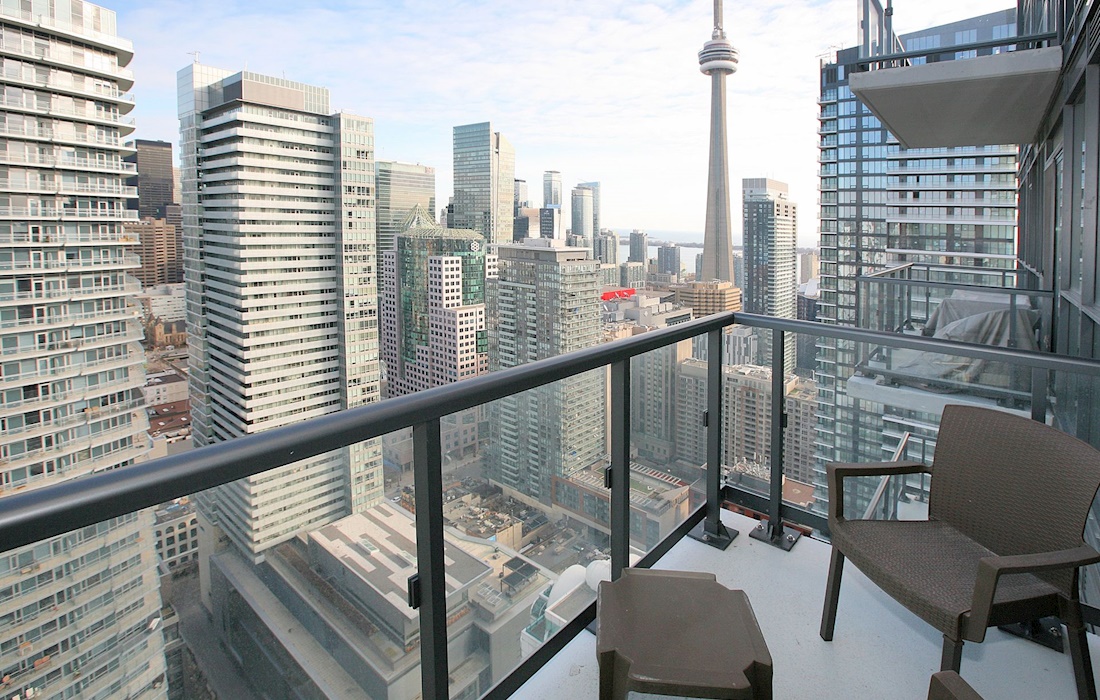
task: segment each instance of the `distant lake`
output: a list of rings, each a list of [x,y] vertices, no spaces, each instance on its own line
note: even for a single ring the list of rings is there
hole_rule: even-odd
[[[681,266],[683,271],[691,273],[695,272],[696,258],[702,254],[702,248],[681,248]],[[619,246],[619,255],[618,259],[620,263],[627,262],[629,258],[629,244],[620,241]],[[647,247],[647,259],[657,260],[659,246],[651,245]]]
[[[703,244],[703,232],[667,231],[645,230],[650,240],[662,240],[679,244],[690,243]],[[681,249],[681,267],[684,272],[694,274],[696,267],[696,260],[702,253],[702,248],[686,247]],[[629,245],[628,241],[630,230],[614,229],[620,238],[619,249],[619,262],[626,262],[629,258]],[[656,260],[658,254],[658,245],[648,245],[647,250],[647,258]],[[735,246],[736,251],[740,246]]]

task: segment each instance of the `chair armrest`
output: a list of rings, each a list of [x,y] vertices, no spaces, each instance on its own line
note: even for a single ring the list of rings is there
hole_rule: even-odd
[[[829,499],[829,522],[843,518],[843,491],[842,480],[847,477],[866,476],[880,476],[899,475],[919,473],[931,473],[931,468],[919,462],[911,461],[893,461],[889,462],[863,463],[845,463],[835,462],[826,464]]]
[[[954,671],[942,671],[932,675],[929,687],[928,700],[982,700],[981,696]]]
[[[984,634],[990,618],[997,584],[1003,574],[1031,573],[1077,567],[1100,562],[1100,554],[1093,547],[1084,544],[1078,547],[1064,550],[1028,554],[984,557],[979,562],[970,615],[970,623],[979,634]]]

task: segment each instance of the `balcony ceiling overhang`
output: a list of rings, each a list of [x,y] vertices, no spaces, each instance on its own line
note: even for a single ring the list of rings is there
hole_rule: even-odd
[[[1009,52],[974,58],[854,73],[849,78],[850,89],[906,148],[920,148],[1033,143],[1057,83],[1062,65],[1061,46],[1044,48]]]

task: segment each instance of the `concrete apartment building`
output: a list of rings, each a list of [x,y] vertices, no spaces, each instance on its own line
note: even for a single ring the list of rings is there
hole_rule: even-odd
[[[687,282],[670,286],[670,290],[676,293],[676,303],[682,306],[692,308],[696,319],[717,313],[742,310],[742,293],[740,288],[727,281],[712,280]]]
[[[498,278],[487,281],[488,318],[495,320],[488,328],[490,370],[504,369],[596,345],[600,342],[598,264],[587,250],[563,246],[561,241],[528,238],[524,245],[499,246]],[[568,475],[605,457],[605,392],[603,371],[592,371],[494,402],[490,408],[491,451],[488,472],[492,481],[522,496],[547,505],[551,499],[551,477]]]
[[[180,226],[168,222],[162,218],[145,218],[137,222],[130,222],[126,227],[127,233],[137,238],[140,243],[138,250],[142,266],[133,273],[144,288],[168,284],[177,284],[182,282],[182,231]]]
[[[687,340],[670,347],[644,354],[632,361],[631,380],[631,444],[639,456],[655,466],[666,465],[673,460],[675,453],[674,438],[675,372],[678,364],[691,356],[692,341]],[[621,296],[613,296],[603,301],[601,314],[605,335],[610,339],[623,338],[690,321],[694,312],[671,301],[673,295],[667,293],[640,291]]]
[[[770,468],[771,382],[771,368],[750,365],[723,365],[723,465],[736,469],[737,465],[766,471]],[[806,484],[812,484],[814,471],[814,440],[816,428],[816,393],[811,381],[791,375],[784,380],[784,406],[788,422],[784,440],[784,476]],[[678,364],[676,382],[677,458],[697,465],[706,462],[705,428],[700,418],[706,409],[706,382],[707,362],[696,359],[687,359]]]
[[[80,0],[59,3],[14,3],[0,5],[0,123],[3,206],[0,210],[0,340],[0,498],[142,461],[151,449],[142,390],[144,380],[141,321],[133,297],[141,288],[132,275],[139,267],[136,238],[123,229],[139,215],[129,207],[138,193],[124,181],[136,171],[125,159],[134,149],[123,142],[132,131],[133,43],[117,35],[115,12]],[[4,697],[166,697],[164,642],[154,540],[152,510],[143,510],[7,552],[0,558],[0,665]]]
[[[330,111],[328,89],[248,72],[232,72],[194,63],[179,71],[187,319],[193,438],[198,447],[380,400],[376,274],[373,124],[371,119]],[[260,560],[266,550],[304,531],[333,521],[380,501],[383,489],[381,443],[373,439],[202,493],[198,509],[250,560]]]
[[[742,181],[744,254],[745,274],[736,280],[742,291],[742,309],[749,313],[792,319],[796,318],[796,273],[797,205],[788,198],[788,184],[767,178],[747,178]],[[796,363],[796,336],[788,333],[784,340],[784,372],[793,373]],[[763,333],[760,345],[761,354],[756,364],[770,364],[772,350],[771,333]]]

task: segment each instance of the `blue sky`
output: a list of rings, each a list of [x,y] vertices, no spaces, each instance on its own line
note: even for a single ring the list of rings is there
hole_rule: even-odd
[[[175,73],[199,51],[201,63],[230,70],[251,70],[330,88],[333,107],[375,119],[377,158],[422,163],[437,168],[437,201],[444,204],[451,193],[451,127],[486,120],[514,143],[518,177],[528,180],[532,199],[540,203],[542,171],[561,170],[566,191],[578,182],[601,181],[604,226],[701,233],[705,211],[709,93],[709,80],[698,71],[697,52],[711,34],[712,0],[545,0],[533,4],[514,0],[309,2],[221,0],[102,1],[98,3],[117,11],[119,35],[133,40],[137,137],[178,141]],[[856,41],[856,0],[725,0],[725,31],[740,53],[740,70],[727,80],[731,205],[739,212],[741,178],[766,176],[787,181],[800,208],[799,244],[816,245],[817,78],[820,57]],[[894,25],[899,34],[1009,7],[1007,0],[896,0]],[[734,225],[734,241],[740,241],[739,215]]]

